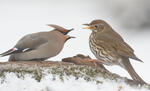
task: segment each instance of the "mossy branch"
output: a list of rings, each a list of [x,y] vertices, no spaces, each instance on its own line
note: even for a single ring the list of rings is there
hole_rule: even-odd
[[[109,71],[101,64],[97,61],[96,64],[96,66],[92,63],[88,61],[90,58],[90,57],[79,54],[77,56],[66,58],[63,59],[62,62],[58,61],[25,61],[7,62],[0,62],[0,77],[4,79],[0,81],[2,82],[1,83],[5,81],[5,73],[9,73],[12,72],[16,73],[17,77],[23,79],[25,74],[31,74],[33,78],[40,82],[41,79],[46,75],[45,72],[46,70],[46,73],[53,75],[53,80],[55,80],[55,76],[59,76],[63,82],[64,76],[74,76],[76,80],[80,78],[82,78],[86,80],[87,81],[94,81],[101,84],[104,82],[101,80],[95,79],[97,78],[101,78],[109,80],[112,80],[118,82],[124,82],[129,85],[133,87],[139,87],[139,83],[133,80],[129,79],[125,77],[122,77],[116,74],[112,73]],[[150,89],[150,87],[148,84],[144,84],[145,87],[149,89]]]

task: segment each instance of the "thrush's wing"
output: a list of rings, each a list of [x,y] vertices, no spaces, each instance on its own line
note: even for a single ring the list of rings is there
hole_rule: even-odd
[[[14,46],[15,47],[1,54],[0,55],[1,56],[5,56],[16,53],[24,52],[28,51],[33,50],[42,45],[43,44],[47,43],[48,42],[47,38],[43,37],[45,36],[40,36],[40,33],[33,33],[35,34],[30,34],[25,36],[21,39],[20,39],[16,45]]]
[[[135,56],[134,51],[127,43],[126,44],[122,38],[120,39],[113,37],[112,37],[108,35],[109,36],[105,35],[101,37],[100,35],[99,38],[97,40],[98,45],[102,45],[103,43],[103,47],[111,53],[113,53],[119,56],[121,56],[134,59],[138,61],[142,61],[141,62],[143,61],[141,60]]]
[[[143,61],[136,57],[135,53],[134,55],[134,50],[126,43],[123,41],[121,42],[116,42],[116,46],[118,55],[119,55],[129,58],[135,59],[135,60],[143,62]]]

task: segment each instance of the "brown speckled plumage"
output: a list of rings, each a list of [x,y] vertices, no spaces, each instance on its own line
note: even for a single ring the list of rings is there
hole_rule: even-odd
[[[129,58],[135,59],[135,60],[143,62],[140,59],[135,56],[134,51],[123,39],[119,34],[112,29],[112,27],[103,20],[95,20],[88,24],[84,24],[88,26],[86,29],[91,29],[92,31],[92,32],[89,38],[89,45],[92,52],[96,57],[97,59],[101,60],[102,63],[106,65],[118,65],[122,67],[127,70],[130,75],[133,79],[134,80],[138,81],[139,83],[143,84],[145,83],[134,70],[129,60]]]

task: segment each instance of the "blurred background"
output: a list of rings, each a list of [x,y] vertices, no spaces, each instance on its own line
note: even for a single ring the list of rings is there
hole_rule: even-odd
[[[67,41],[62,52],[58,56],[48,59],[51,60],[60,60],[65,57],[69,57],[78,54],[82,54],[91,56],[94,60],[94,56],[90,51],[88,43],[88,39],[91,32],[90,30],[83,30],[82,28],[84,23],[88,23],[95,19],[102,19],[108,22],[124,39],[135,51],[135,53],[138,57],[144,61],[144,63],[137,62],[133,60],[131,60],[133,66],[137,72],[145,81],[150,83],[150,74],[148,71],[150,68],[150,63],[149,59],[150,51],[150,0],[0,0],[0,39],[1,43],[0,48],[0,53],[1,53],[13,47],[20,38],[27,34],[42,31],[48,31],[53,29],[50,27],[46,26],[46,24],[56,24],[69,29],[74,28],[76,29],[69,34],[78,38]],[[123,69],[117,66],[110,67],[106,66],[110,71],[124,76],[130,77],[127,72]],[[0,61],[3,62],[8,60],[8,57],[0,58]]]

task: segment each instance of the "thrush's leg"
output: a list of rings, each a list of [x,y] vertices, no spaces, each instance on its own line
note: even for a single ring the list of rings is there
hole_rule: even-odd
[[[118,91],[122,91],[120,90],[124,87],[120,86],[119,86]]]
[[[97,66],[97,60],[95,59],[88,59],[88,62],[90,62],[94,64],[94,66]]]
[[[97,66],[98,63],[103,64],[103,61],[102,60],[92,59],[88,59],[88,62],[91,62],[95,65],[93,66]]]

